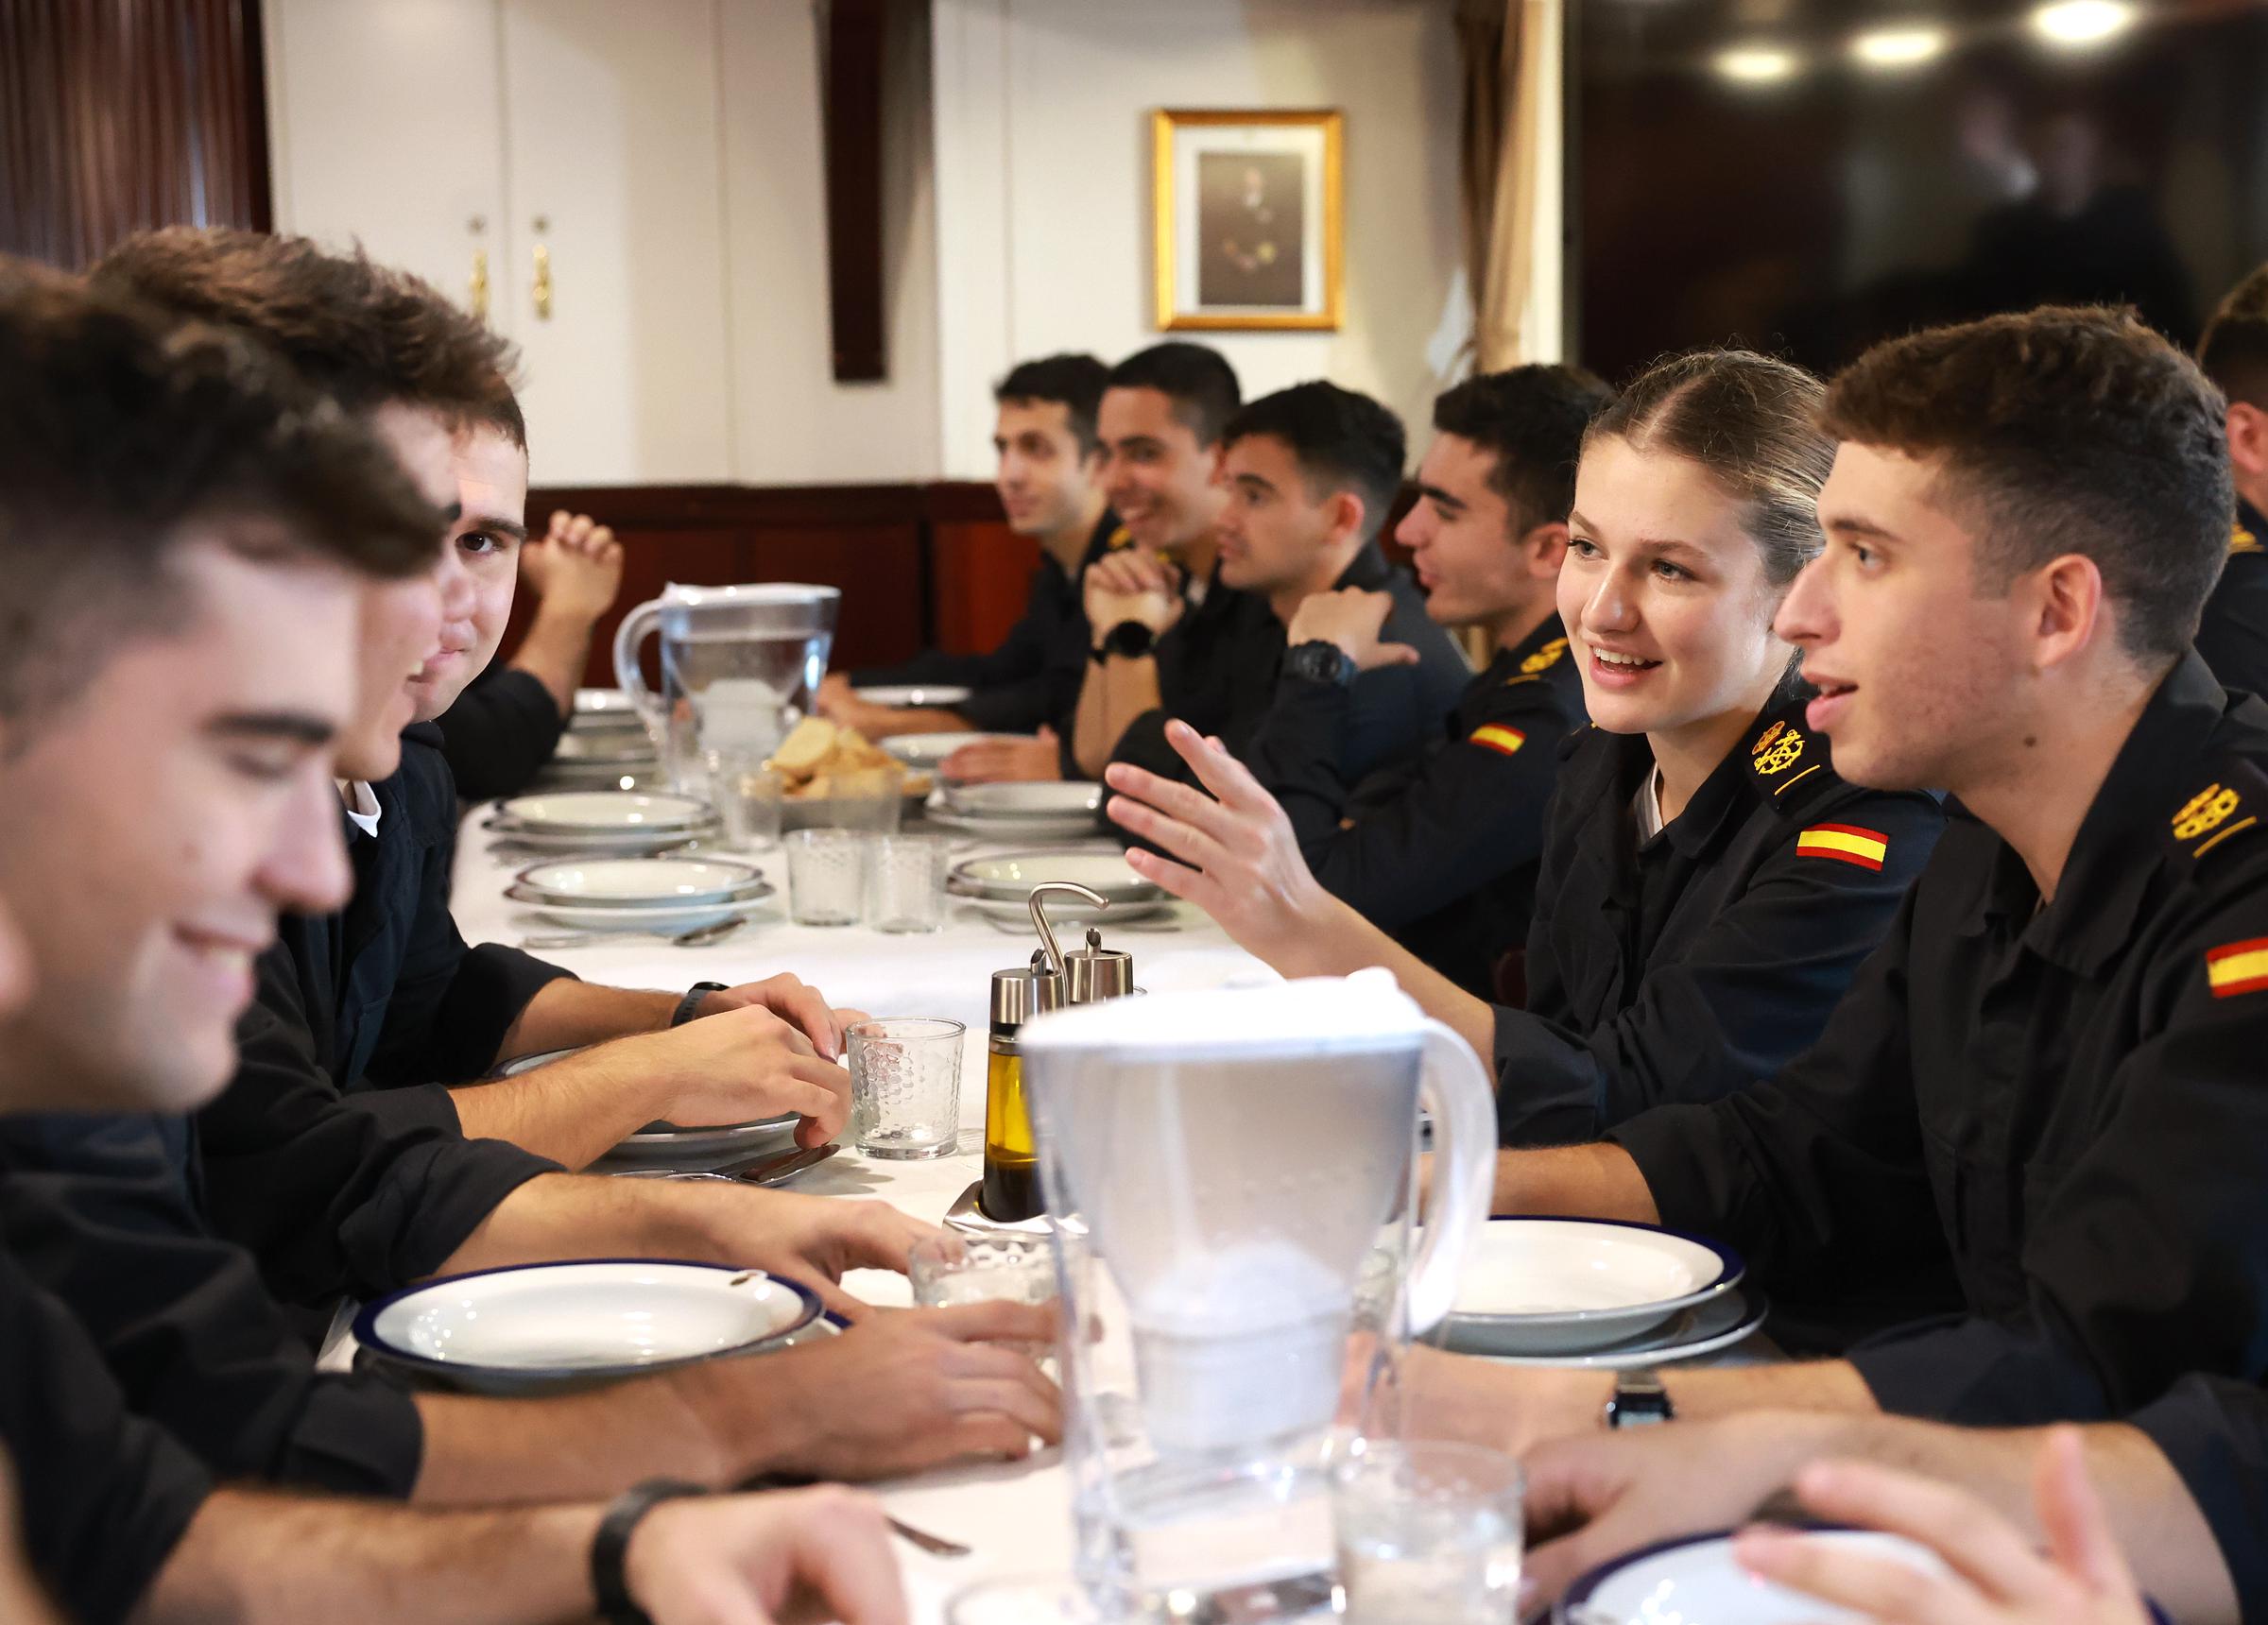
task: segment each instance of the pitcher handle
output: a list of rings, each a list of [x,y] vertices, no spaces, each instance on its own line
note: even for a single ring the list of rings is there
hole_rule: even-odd
[[[628,611],[618,625],[613,643],[613,660],[617,683],[657,740],[664,722],[662,704],[644,681],[639,658],[639,648],[646,635],[657,626],[662,601],[658,599],[644,602]]]
[[[1409,1272],[1406,1302],[1412,1334],[1423,1332],[1445,1319],[1453,1305],[1463,1266],[1490,1214],[1498,1138],[1494,1082],[1480,1058],[1461,1036],[1440,1021],[1427,1021],[1420,1096],[1434,1115],[1433,1175],[1425,1195],[1423,1239]]]

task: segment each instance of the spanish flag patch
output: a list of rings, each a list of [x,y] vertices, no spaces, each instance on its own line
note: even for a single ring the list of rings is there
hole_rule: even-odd
[[[1476,729],[1469,737],[1469,742],[1507,756],[1517,753],[1525,743],[1525,736],[1521,731],[1503,725],[1488,725]]]
[[[2225,998],[2268,988],[2268,937],[2236,942],[2209,950],[2205,958],[2209,989],[2215,998]]]
[[[1832,859],[1877,871],[1882,869],[1887,850],[1887,836],[1882,832],[1853,826],[1825,824],[1801,830],[1797,845],[1797,855]]]

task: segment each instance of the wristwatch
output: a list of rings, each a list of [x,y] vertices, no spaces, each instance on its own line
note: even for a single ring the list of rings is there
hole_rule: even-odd
[[[708,993],[727,990],[726,984],[713,981],[701,981],[692,985],[679,1000],[673,1012],[668,1026],[674,1029],[696,1018]]]
[[[1658,1372],[1641,1369],[1619,1373],[1612,1396],[1605,1409],[1605,1425],[1610,1429],[1657,1425],[1674,1420],[1675,1412]]]
[[[1094,646],[1091,652],[1091,659],[1098,664],[1112,657],[1138,658],[1148,656],[1154,652],[1159,634],[1149,625],[1140,620],[1126,619],[1113,625]]]
[[[1282,669],[1285,674],[1304,680],[1340,688],[1350,687],[1358,672],[1357,662],[1340,645],[1326,640],[1311,640],[1290,649],[1284,657]]]
[[[603,1516],[591,1548],[590,1567],[598,1617],[608,1625],[653,1625],[647,1614],[630,1598],[624,1563],[631,1535],[640,1521],[656,1506],[668,1499],[704,1496],[709,1492],[697,1483],[656,1478],[633,1486],[615,1498]]]

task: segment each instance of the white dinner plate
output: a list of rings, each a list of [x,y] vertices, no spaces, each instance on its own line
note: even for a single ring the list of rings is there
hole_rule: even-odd
[[[1165,896],[1162,889],[1135,873],[1120,849],[1041,849],[1010,851],[967,858],[951,866],[948,889],[963,896],[1021,901],[1034,886],[1050,881],[1069,881],[1083,885],[1114,902],[1157,901]]]
[[[1761,1580],[1742,1568],[1733,1556],[1731,1531],[1694,1536],[1644,1548],[1596,1568],[1571,1586],[1555,1616],[1564,1625],[1847,1625],[1863,1617]],[[1943,1575],[1946,1566],[1932,1551],[1903,1537],[1873,1531],[1821,1529],[1809,1531],[1811,1538],[1865,1551],[1872,1556],[1906,1562],[1925,1572]]]
[[[579,688],[575,694],[574,710],[576,719],[613,717],[636,718],[637,713],[628,694],[620,688]]]
[[[571,731],[561,736],[551,761],[555,765],[593,772],[609,768],[631,769],[654,763],[658,759],[656,749],[642,730],[623,729],[597,731]]]
[[[1037,841],[1091,841],[1097,832],[1096,821],[1090,814],[1053,818],[1025,817],[1003,818],[961,815],[935,796],[920,810],[922,817],[934,827],[991,843],[1020,845]]]
[[[949,708],[971,698],[972,690],[967,686],[932,684],[928,685],[879,685],[854,688],[854,692],[861,700],[876,706],[912,708]]]
[[[946,787],[939,793],[947,808],[959,815],[1010,820],[1034,818],[1056,819],[1084,815],[1091,821],[1101,806],[1104,787],[1091,782],[1031,781],[971,784]]]
[[[1486,1342],[1491,1352],[1513,1354],[1566,1353],[1607,1347],[1664,1324],[1680,1311],[1729,1292],[1745,1273],[1739,1255],[1716,1242],[1654,1226],[1600,1221],[1548,1218],[1502,1218],[1486,1224],[1464,1266],[1451,1316],[1467,1344]]]
[[[391,1294],[366,1307],[353,1325],[356,1341],[378,1357],[475,1393],[505,1394],[581,1386],[762,1348],[808,1326],[821,1312],[817,1296],[802,1287],[758,1271],[688,1261],[602,1259],[507,1267],[443,1278]]]
[[[888,736],[877,742],[879,748],[904,764],[915,768],[934,770],[955,750],[966,744],[991,740],[1014,741],[1026,740],[1034,736],[973,732],[942,732]]]
[[[533,911],[542,920],[578,931],[605,932],[610,931],[667,932],[690,932],[730,921],[749,919],[764,907],[760,900],[657,906],[611,907],[566,905],[526,896],[514,887],[507,897]]]
[[[590,834],[681,831],[715,822],[716,815],[710,804],[683,795],[592,790],[523,795],[501,803],[497,820],[528,832]]]
[[[1056,926],[1126,923],[1152,918],[1170,907],[1171,898],[1115,903],[1106,911],[1069,894],[1051,894],[1043,904],[1049,921]],[[964,906],[998,921],[1029,923],[1028,900],[1022,898],[963,897],[958,899]]]
[[[579,906],[747,901],[768,895],[772,889],[759,869],[747,864],[723,859],[628,858],[554,861],[532,865],[518,872],[515,884],[555,901]]]
[[[529,854],[549,853],[619,857],[657,854],[722,837],[722,823],[713,823],[683,832],[661,831],[635,831],[614,834],[531,831],[490,819],[481,826],[500,841],[524,849]]]
[[[1727,1349],[1744,1341],[1761,1328],[1769,1312],[1768,1300],[1760,1291],[1736,1290],[1672,1316],[1668,1322],[1605,1348],[1520,1355],[1497,1353],[1485,1340],[1472,1341],[1469,1327],[1459,1326],[1452,1318],[1443,1323],[1438,1339],[1445,1347],[1487,1358],[1494,1363],[1523,1367],[1623,1370],[1670,1364]]]

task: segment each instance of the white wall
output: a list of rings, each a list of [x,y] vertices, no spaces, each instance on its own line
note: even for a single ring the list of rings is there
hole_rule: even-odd
[[[942,457],[949,477],[989,476],[990,385],[1014,360],[1061,350],[1089,350],[1111,361],[1160,337],[1152,325],[1149,116],[1157,107],[1338,108],[1346,113],[1347,320],[1339,333],[1189,334],[1219,347],[1239,370],[1247,398],[1318,375],[1376,395],[1420,426],[1468,329],[1456,195],[1458,77],[1449,4],[1431,0],[936,0],[935,14]]]

